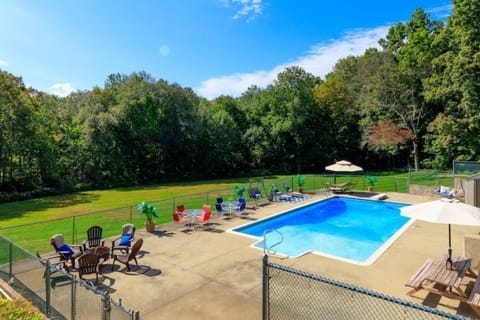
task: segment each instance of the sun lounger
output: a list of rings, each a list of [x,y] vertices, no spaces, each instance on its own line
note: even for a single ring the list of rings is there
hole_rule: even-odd
[[[329,186],[329,190],[335,193],[336,192],[346,192],[351,191],[352,187],[356,184],[354,183],[349,181],[339,184],[333,184]]]

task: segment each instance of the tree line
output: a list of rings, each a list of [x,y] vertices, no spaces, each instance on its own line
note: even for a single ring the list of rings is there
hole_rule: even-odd
[[[393,25],[384,39],[379,39],[380,49],[370,48],[362,56],[350,56],[339,60],[332,71],[323,80],[296,66],[287,68],[266,88],[250,87],[240,97],[222,96],[212,100],[203,99],[191,89],[156,79],[146,72],[136,72],[128,75],[114,74],[108,76],[103,87],[74,93],[63,99],[25,86],[21,78],[0,69],[0,201],[8,201],[48,194],[95,188],[106,188],[184,180],[194,180],[280,173],[322,172],[325,166],[337,160],[346,159],[370,169],[419,167],[441,169],[450,168],[452,160],[479,160],[480,149],[480,1],[454,0],[453,13],[445,22],[432,20],[422,8],[415,11],[408,22]]]

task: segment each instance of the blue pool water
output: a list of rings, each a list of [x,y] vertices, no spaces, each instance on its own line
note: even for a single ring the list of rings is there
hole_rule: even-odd
[[[254,246],[264,250],[264,231],[267,230],[266,236],[267,248],[278,242],[283,235],[283,241],[271,249],[276,253],[292,257],[299,256],[307,252],[313,252],[361,264],[370,264],[399,236],[407,226],[409,219],[400,215],[400,208],[407,204],[342,197],[333,197],[297,209],[233,229],[232,231],[251,236],[260,239]],[[281,234],[273,230],[278,230]]]

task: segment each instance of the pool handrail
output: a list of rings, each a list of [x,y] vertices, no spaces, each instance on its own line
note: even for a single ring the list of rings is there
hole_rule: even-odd
[[[264,230],[263,235],[264,253],[265,255],[269,255],[267,254],[271,253],[271,249],[276,246],[283,242],[283,234],[279,231],[276,229],[275,229],[271,228],[273,229],[268,229]],[[273,231],[277,232],[280,236],[280,241],[279,241],[275,243],[267,249],[267,243],[266,234],[272,231]]]

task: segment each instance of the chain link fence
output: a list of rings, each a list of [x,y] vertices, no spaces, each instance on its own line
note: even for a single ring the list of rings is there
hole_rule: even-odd
[[[52,251],[49,240],[52,235],[60,233],[64,235],[66,242],[79,244],[86,239],[86,230],[94,224],[102,226],[103,232],[103,238],[117,237],[124,223],[132,223],[138,227],[144,224],[145,218],[139,214],[137,204],[128,206],[68,217],[28,224],[0,228],[0,252],[10,252],[13,256],[0,255],[0,275],[8,281],[12,280],[18,285],[18,289],[32,300],[47,301],[45,284],[42,290],[38,289],[39,284],[27,281],[20,276],[24,272],[19,272],[22,266],[26,267],[25,275],[35,271],[41,279],[45,271],[39,260],[29,252],[36,252],[42,254]],[[206,192],[153,201],[149,202],[157,208],[158,220],[157,224],[172,222],[172,214],[179,203],[189,207],[200,207],[204,204],[210,204],[214,209],[216,200],[219,196],[225,199],[235,199],[239,196],[234,193],[233,188],[210,190]],[[333,182],[334,175],[309,175],[305,177],[304,185],[299,186],[296,176],[270,177],[251,178],[248,184],[244,183],[245,195],[248,199],[248,188],[257,187],[265,194],[271,193],[273,183],[283,192],[284,184],[296,192],[302,186],[303,192],[312,193],[324,190],[327,184]],[[375,192],[409,192],[410,176],[379,176],[375,185]],[[367,182],[365,174],[336,174],[335,178],[338,183],[346,181],[354,181],[354,190],[367,190]],[[60,314],[79,315],[78,309],[73,310],[63,310],[53,302],[50,307],[53,314],[57,309],[62,310]],[[104,305],[95,308],[103,309],[107,308],[113,312],[124,309],[120,302],[116,304],[112,302],[108,307]],[[67,296],[73,296],[73,293],[67,294],[63,293],[57,297],[59,301]],[[84,288],[80,285],[75,287],[75,293],[81,297],[78,292]],[[15,266],[16,272],[8,269]],[[56,292],[63,290],[56,286]],[[55,277],[53,284],[60,280]],[[121,315],[126,312],[118,311]],[[10,246],[15,249],[9,251]],[[122,319],[119,315],[116,319]],[[436,178],[438,183],[438,172]],[[51,299],[53,295],[47,298]]]
[[[84,281],[56,266],[51,264],[47,261],[43,261],[4,237],[0,235],[0,272],[0,278],[35,306],[50,319],[84,320],[95,319],[103,319],[136,320],[140,319],[139,312],[130,309],[110,297],[107,289],[97,287],[88,281]]]
[[[465,317],[444,312],[440,310],[417,304],[351,285],[311,274],[268,262],[268,254],[263,257],[263,299],[262,304],[263,320],[301,319],[305,320],[334,319],[338,320],[363,319],[373,320],[396,319],[410,320],[445,319],[467,320]]]

